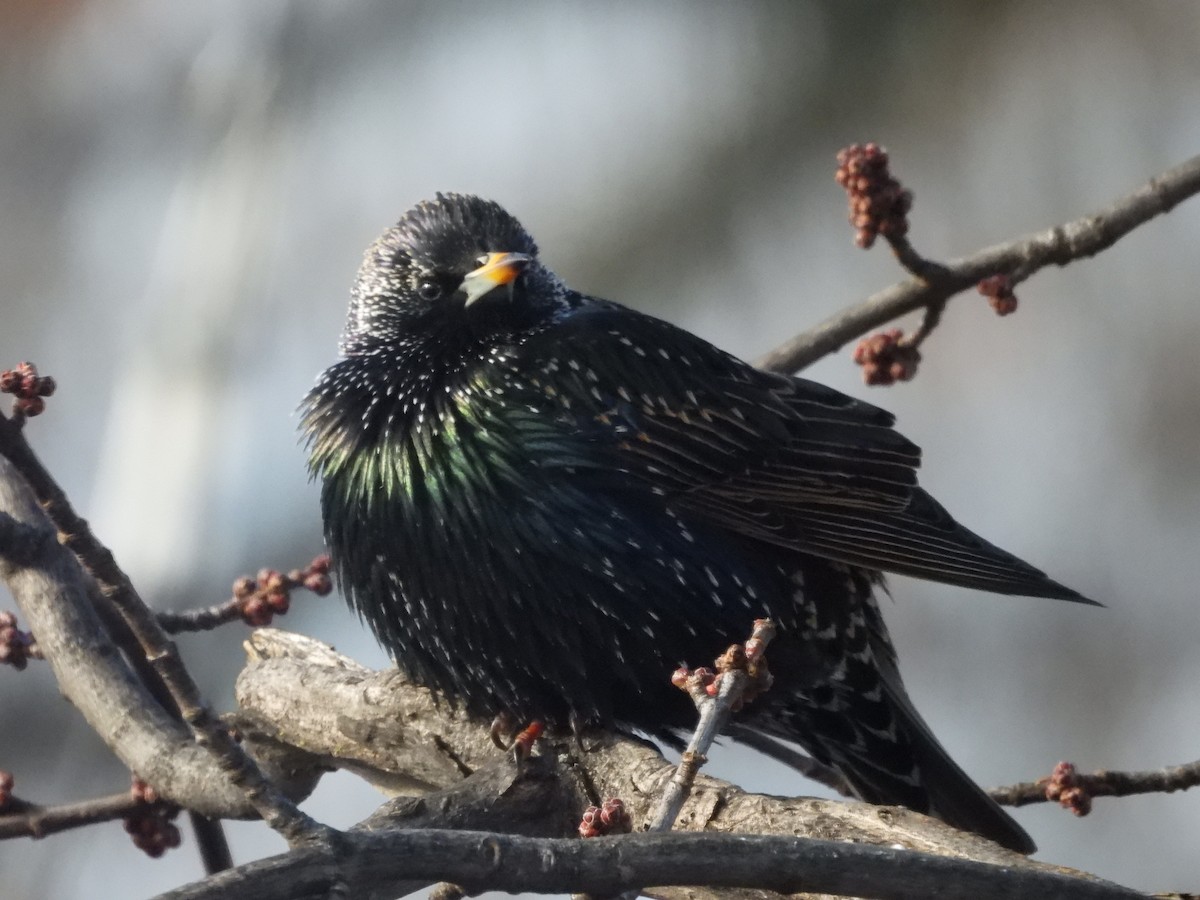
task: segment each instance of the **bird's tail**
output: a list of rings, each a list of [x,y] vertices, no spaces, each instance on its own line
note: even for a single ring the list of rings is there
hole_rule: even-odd
[[[818,710],[805,703],[803,708],[779,709],[744,723],[751,728],[777,738],[802,743],[817,759],[837,769],[858,798],[873,804],[902,806],[933,816],[959,829],[976,833],[1018,853],[1031,854],[1037,849],[1029,835],[950,758],[902,691],[899,697],[878,681],[879,695],[872,689],[854,700],[851,708]]]
[[[959,829],[975,832],[1019,853],[1031,854],[1036,848],[1032,840],[949,756],[910,701],[899,672],[896,656],[866,577],[858,573],[844,583],[850,594],[839,608],[850,611],[818,638],[828,637],[828,645],[787,642],[784,633],[772,648],[772,670],[778,662],[780,675],[794,668],[793,677],[778,677],[776,692],[767,692],[757,710],[752,707],[742,724],[771,736],[800,743],[820,761],[837,769],[860,799],[874,804],[899,805],[937,817]],[[804,659],[826,659],[816,675],[807,679],[797,674]],[[833,585],[816,583],[817,569],[809,569],[810,588],[831,591]],[[788,694],[783,684],[808,686]]]
[[[1028,855],[1036,851],[1036,845],[1028,834],[978,785],[953,761],[913,706],[901,686],[897,696],[885,686],[884,694],[893,693],[890,699],[899,730],[907,734],[920,790],[924,793],[925,811],[957,828],[974,832],[1012,850]]]

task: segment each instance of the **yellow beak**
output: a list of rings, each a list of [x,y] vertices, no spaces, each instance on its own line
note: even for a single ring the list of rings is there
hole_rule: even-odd
[[[464,305],[468,307],[500,286],[511,286],[532,258],[526,254],[493,252],[483,257],[481,266],[466,275],[460,287],[467,297]]]

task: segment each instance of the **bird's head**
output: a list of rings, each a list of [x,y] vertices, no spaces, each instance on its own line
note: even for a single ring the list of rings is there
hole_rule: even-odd
[[[477,340],[491,334],[529,329],[552,313],[560,286],[556,278],[537,261],[537,245],[516,219],[497,204],[471,195],[438,194],[434,200],[423,201],[410,210],[367,249],[355,283],[342,349],[350,355],[368,348],[435,335],[442,339]]]

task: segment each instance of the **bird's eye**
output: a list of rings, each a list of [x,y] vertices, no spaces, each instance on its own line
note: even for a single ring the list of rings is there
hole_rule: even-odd
[[[433,301],[439,299],[443,292],[442,286],[438,281],[428,278],[420,281],[417,288],[418,293],[421,298],[427,301]]]

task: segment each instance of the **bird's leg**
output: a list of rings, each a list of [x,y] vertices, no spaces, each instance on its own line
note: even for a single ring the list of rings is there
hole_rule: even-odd
[[[519,769],[531,755],[534,744],[544,731],[544,723],[539,720],[534,720],[515,736],[511,746],[511,751],[514,761]]]
[[[589,746],[585,743],[584,736],[588,726],[587,720],[576,711],[572,710],[569,715],[569,724],[576,747],[580,753],[589,753],[599,749],[601,745],[600,740]]]
[[[518,768],[531,756],[534,743],[544,733],[545,726],[541,720],[533,720],[523,729],[518,732],[516,722],[513,716],[505,711],[493,718],[489,731],[493,743],[501,750],[510,752]],[[507,736],[512,736],[512,741],[506,742]]]

